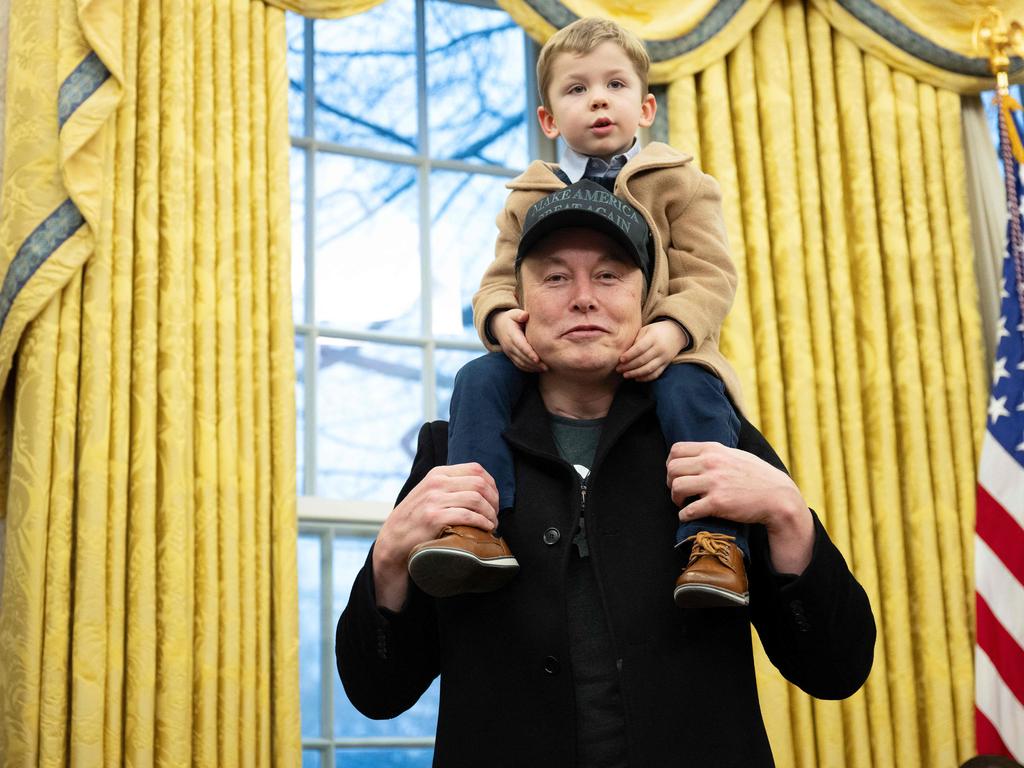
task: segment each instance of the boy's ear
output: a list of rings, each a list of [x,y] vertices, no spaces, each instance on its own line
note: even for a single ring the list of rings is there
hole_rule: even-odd
[[[552,140],[557,139],[560,133],[553,114],[543,106],[537,107],[537,116],[542,131],[546,137]]]
[[[641,103],[641,115],[639,123],[641,127],[649,128],[653,125],[657,109],[657,103],[653,94],[648,93]]]

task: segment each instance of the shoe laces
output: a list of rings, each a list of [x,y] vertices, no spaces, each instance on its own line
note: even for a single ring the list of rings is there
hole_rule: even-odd
[[[705,531],[700,531],[693,538],[693,542],[687,568],[700,558],[706,556],[716,557],[722,564],[735,571],[730,556],[731,547],[734,537],[725,534],[713,533]]]

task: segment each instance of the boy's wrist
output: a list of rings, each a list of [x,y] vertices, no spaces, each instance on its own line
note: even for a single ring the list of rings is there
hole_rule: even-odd
[[[679,322],[673,318],[667,316],[663,316],[654,319],[652,323],[664,322],[671,323],[672,327],[676,328],[680,332],[681,340],[678,352],[683,352],[689,350],[692,346],[692,338],[684,326]]]

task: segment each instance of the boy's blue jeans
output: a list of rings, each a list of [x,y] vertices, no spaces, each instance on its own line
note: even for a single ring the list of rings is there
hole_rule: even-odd
[[[512,410],[523,390],[526,375],[501,353],[490,353],[466,363],[456,375],[450,406],[448,464],[456,464],[476,461],[484,467],[495,480],[500,497],[499,510],[513,507],[515,494],[514,472],[511,454],[501,435],[510,423]],[[696,364],[682,363],[670,365],[651,385],[662,430],[669,445],[682,441],[717,441],[729,447],[738,445],[739,419],[725,392],[723,382],[709,371]],[[747,526],[723,519],[707,517],[680,524],[676,534],[677,545],[700,531],[732,535],[748,560]]]

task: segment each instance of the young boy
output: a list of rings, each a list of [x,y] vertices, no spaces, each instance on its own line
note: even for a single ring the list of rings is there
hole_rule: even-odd
[[[716,345],[720,328],[735,296],[736,274],[728,252],[718,184],[694,166],[692,158],[658,142],[639,149],[637,129],[653,125],[657,104],[647,89],[649,58],[640,39],[610,21],[584,18],[559,31],[542,47],[536,68],[541,99],[538,118],[546,137],[563,139],[567,147],[560,167],[537,161],[508,185],[512,190],[499,217],[495,260],[487,269],[473,303],[476,328],[492,353],[465,365],[457,377],[451,403],[448,464],[477,461],[494,477],[500,495],[499,514],[513,506],[515,493],[511,455],[501,436],[523,386],[524,373],[544,371],[544,364],[527,341],[523,329],[528,319],[516,299],[514,265],[525,213],[536,201],[584,178],[593,180],[643,213],[652,234],[653,268],[643,312],[644,326],[616,369],[626,378],[651,383],[662,428],[669,445],[679,441],[716,441],[735,448],[739,424],[732,402],[738,401],[738,380]],[[510,580],[519,566],[501,538],[477,529],[458,525],[412,551],[409,560],[409,574],[424,591],[437,596],[494,590]],[[680,524],[676,546],[691,543],[689,562],[675,584],[674,599],[681,606],[746,605],[748,601],[744,556],[749,559],[745,528],[724,520],[705,518]]]

